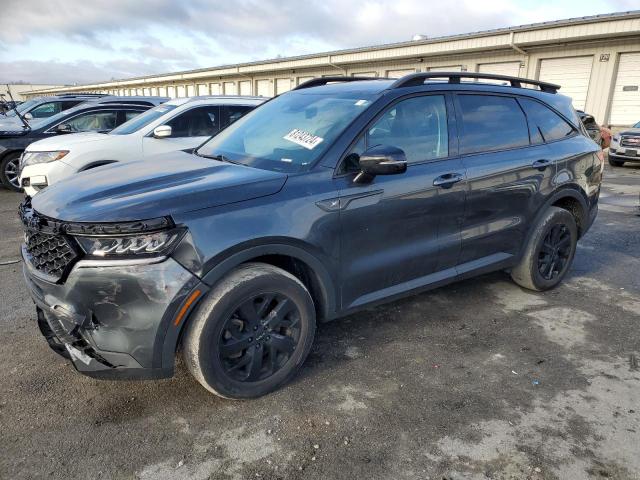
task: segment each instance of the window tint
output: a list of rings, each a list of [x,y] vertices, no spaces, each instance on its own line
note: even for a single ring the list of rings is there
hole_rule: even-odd
[[[461,109],[462,126],[461,141],[461,154],[498,150],[529,145],[529,134],[525,116],[522,110],[514,98],[488,95],[458,95],[458,99]]]
[[[414,97],[401,101],[385,112],[366,132],[366,147],[370,148],[377,145],[388,145],[398,147],[404,151],[408,162],[415,162],[444,157],[448,156],[448,137],[446,105],[444,96],[439,95]]]
[[[126,122],[136,117],[142,113],[141,111],[125,111],[124,114],[124,122]]]
[[[62,122],[70,126],[73,132],[98,131],[109,131],[116,127],[117,111],[101,111],[99,112],[93,112],[82,114],[67,121]]]
[[[254,107],[246,106],[232,105],[228,105],[221,107],[222,121],[222,126],[226,127],[240,118]]]
[[[49,102],[42,104],[37,107],[33,109],[29,112],[34,118],[46,118],[56,114],[61,111],[61,102]]]
[[[75,106],[82,102],[81,100],[72,100],[68,101],[63,101],[62,104],[62,111],[66,110]]]
[[[219,130],[219,120],[218,116],[219,108],[216,106],[207,106],[194,108],[177,116],[167,123],[172,129],[172,133],[171,137],[186,137],[209,136],[216,134]]]
[[[547,142],[564,138],[573,134],[575,130],[571,125],[550,109],[538,102],[530,99],[521,98],[520,101],[527,115],[533,143],[540,143],[547,140]],[[588,117],[593,121],[593,126],[584,125],[588,128],[597,128],[592,117]]]

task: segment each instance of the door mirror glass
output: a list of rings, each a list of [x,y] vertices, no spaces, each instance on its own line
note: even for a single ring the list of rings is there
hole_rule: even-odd
[[[59,133],[72,133],[73,129],[72,128],[69,124],[65,123],[60,123],[56,128],[56,132]]]
[[[162,125],[157,127],[156,127],[153,132],[153,136],[158,139],[170,137],[172,134],[172,127],[168,125]]]
[[[360,171],[353,181],[360,183],[365,183],[371,181],[376,175],[387,175],[400,174],[406,172],[407,166],[406,156],[403,150],[394,146],[384,145],[378,145],[368,149],[360,155],[359,161]]]

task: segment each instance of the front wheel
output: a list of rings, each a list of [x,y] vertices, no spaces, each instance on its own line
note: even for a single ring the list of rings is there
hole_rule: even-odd
[[[0,163],[0,182],[6,187],[14,191],[19,191],[21,190],[19,182],[19,166],[20,152],[14,152],[5,156]]]
[[[196,311],[188,326],[183,343],[183,354],[187,367],[193,375],[206,389],[222,397],[238,399],[258,397],[269,393],[293,378],[306,358],[312,345],[316,328],[314,303],[306,287],[294,276],[284,270],[271,265],[259,263],[248,263],[237,268],[222,279],[208,294]]]
[[[511,272],[511,277],[517,284],[525,288],[538,291],[548,290],[558,285],[562,280],[571,266],[576,250],[578,235],[576,222],[572,214],[566,210],[556,207],[549,207],[534,228],[526,245],[519,264]]]

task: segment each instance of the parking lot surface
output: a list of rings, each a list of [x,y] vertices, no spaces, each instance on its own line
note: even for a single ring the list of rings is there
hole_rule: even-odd
[[[35,325],[35,309],[25,291],[17,252],[21,231],[15,210],[22,196],[0,189],[0,478],[245,479],[507,479],[640,479],[640,273],[640,247],[638,199],[640,192],[640,164],[607,170],[597,222],[579,245],[573,268],[562,287],[538,294],[520,289],[502,272],[452,285],[321,325],[310,357],[298,378],[277,393],[252,401],[228,401],[210,395],[179,366],[175,379],[151,382],[114,382],[93,380],[77,374],[68,362],[51,352]]]

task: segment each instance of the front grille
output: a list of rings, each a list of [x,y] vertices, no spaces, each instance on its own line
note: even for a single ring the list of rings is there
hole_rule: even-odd
[[[69,267],[76,259],[77,255],[67,238],[62,235],[45,233],[27,230],[25,233],[25,241],[26,249],[30,257],[31,263],[35,269],[57,280],[61,279]]]
[[[640,136],[623,136],[621,139],[621,146],[625,147],[634,148],[640,148]]]

